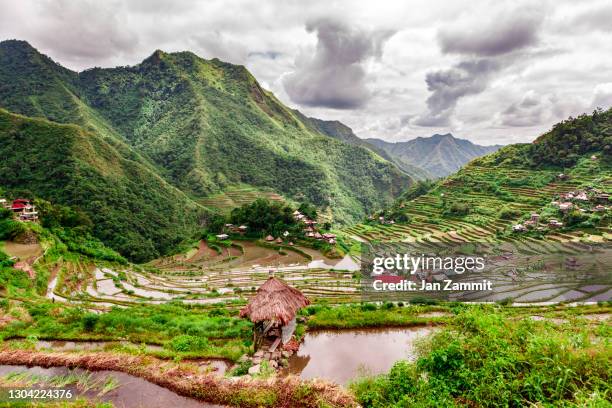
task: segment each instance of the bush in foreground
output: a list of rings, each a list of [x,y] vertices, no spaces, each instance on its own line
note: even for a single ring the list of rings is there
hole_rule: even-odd
[[[456,406],[477,407],[572,406],[609,406],[610,391],[611,351],[597,335],[609,336],[609,329],[599,326],[597,334],[591,332],[587,324],[576,323],[559,325],[550,322],[507,319],[492,307],[485,310],[472,309],[461,312],[454,324],[434,334],[430,343],[424,346],[419,359],[414,363],[402,361],[396,363],[388,374],[359,380],[351,386],[363,407],[452,407]]]

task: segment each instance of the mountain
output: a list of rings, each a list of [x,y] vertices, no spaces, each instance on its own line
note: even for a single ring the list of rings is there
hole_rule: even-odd
[[[137,261],[148,260],[166,252],[196,231],[205,213],[203,209],[183,193],[165,181],[149,168],[133,159],[133,153],[126,146],[106,140],[95,132],[76,125],[60,124],[39,118],[30,118],[0,110],[0,155],[3,159],[0,165],[0,185],[18,194],[22,192],[81,209],[92,219],[95,235],[126,256]]]
[[[473,159],[493,152],[499,149],[501,145],[485,146],[476,145],[467,140],[455,138],[450,134],[441,135],[437,134],[427,138],[419,137],[409,141],[393,143],[374,138],[365,140],[369,143],[386,152],[398,163],[415,166],[423,169],[434,177],[443,177],[453,173]]]
[[[526,251],[533,251],[544,242],[559,242],[578,247],[584,242],[608,242],[612,237],[612,203],[606,195],[612,194],[612,108],[605,111],[596,111],[591,115],[582,115],[556,124],[551,131],[539,137],[532,143],[508,145],[493,153],[473,160],[456,173],[436,182],[423,182],[411,188],[390,208],[380,214],[397,222],[393,225],[379,225],[375,216],[367,227],[355,226],[349,228],[349,232],[368,240],[375,239],[395,241],[438,242],[472,242],[511,241]],[[537,214],[538,228],[530,226],[527,231],[519,232],[512,230],[515,225],[529,226],[533,214]],[[570,201],[573,206],[561,210],[559,202]],[[571,199],[579,194],[581,198]]]
[[[79,157],[82,165],[96,169],[101,176],[120,175],[119,181],[137,189],[136,179],[146,177],[154,191],[162,191],[163,200],[154,199],[156,205],[188,208],[210,196],[236,186],[249,186],[254,189],[273,190],[291,199],[311,202],[323,209],[331,209],[335,221],[348,222],[359,219],[367,212],[391,203],[413,179],[371,149],[347,143],[323,132],[264,90],[246,68],[214,59],[205,60],[190,52],[166,53],[158,50],[138,65],[108,69],[94,68],[79,73],[66,69],[40,53],[25,41],[0,41],[0,107],[6,109],[4,115],[19,114],[20,122],[36,116],[55,123],[77,125],[81,143],[90,138],[107,152]],[[23,176],[18,183],[10,181],[13,173],[7,171],[0,182],[29,189],[38,196],[81,206],[89,199],[85,196],[77,197],[78,188],[64,194],[60,188],[52,197],[45,197],[42,184]],[[3,133],[0,137],[0,149],[10,153],[9,147],[16,149],[18,157],[26,157],[32,145],[15,143]],[[41,162],[37,164],[40,174],[52,173],[61,156],[47,157],[38,152]],[[68,143],[64,154],[75,161],[77,150],[74,143]],[[114,200],[97,195],[103,208],[114,207]],[[148,226],[135,227],[146,241],[150,239]],[[158,251],[168,246],[168,239],[154,243]],[[147,191],[133,191],[134,197],[145,195]],[[85,207],[93,217],[97,215],[92,207]],[[139,205],[137,201],[128,205],[135,211]],[[169,212],[160,211],[160,216],[174,214],[173,210]],[[134,176],[126,163],[138,172]],[[110,235],[102,237],[109,244]]]
[[[301,120],[315,130],[329,136],[353,145],[363,147],[371,150],[387,160],[392,162],[408,175],[417,180],[420,180],[432,178],[431,174],[420,168],[404,161],[398,160],[390,155],[383,149],[356,136],[351,128],[338,121],[328,121],[310,117],[307,117],[298,111],[293,111],[300,116]]]

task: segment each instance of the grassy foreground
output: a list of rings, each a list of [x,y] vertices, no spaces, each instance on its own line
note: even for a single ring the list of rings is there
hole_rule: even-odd
[[[458,312],[448,325],[433,334],[427,342],[421,346],[419,358],[414,362],[398,361],[387,374],[358,380],[350,386],[362,407],[537,407],[567,406],[610,407],[612,395],[610,381],[612,370],[612,350],[610,346],[612,328],[607,321],[598,322],[595,315],[575,316],[570,312],[557,317],[538,321],[519,315],[513,310],[491,306],[479,307],[466,307]]]

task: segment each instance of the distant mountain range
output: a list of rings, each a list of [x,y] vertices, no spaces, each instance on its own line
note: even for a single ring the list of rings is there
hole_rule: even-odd
[[[419,180],[432,178],[432,175],[423,169],[405,161],[398,160],[383,149],[355,135],[352,129],[339,121],[328,121],[304,116],[298,111],[294,111],[300,118],[318,131],[329,136],[350,144],[366,148],[373,151],[387,160],[394,163],[404,172],[413,178]]]
[[[429,178],[445,177],[457,171],[471,160],[499,150],[503,146],[499,145],[485,146],[477,145],[467,140],[455,138],[451,133],[442,135],[436,134],[430,137],[418,137],[409,141],[393,143],[374,138],[363,139],[368,143],[385,152],[401,168],[408,166],[421,168],[426,172]]]

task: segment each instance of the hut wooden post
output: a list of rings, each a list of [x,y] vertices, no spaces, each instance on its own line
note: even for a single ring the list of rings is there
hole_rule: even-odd
[[[254,351],[257,351],[261,346],[263,342],[264,337],[263,332],[263,322],[257,322],[259,323],[255,323],[253,333],[253,341]]]

